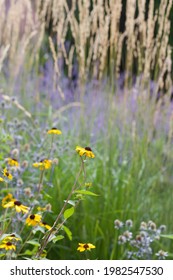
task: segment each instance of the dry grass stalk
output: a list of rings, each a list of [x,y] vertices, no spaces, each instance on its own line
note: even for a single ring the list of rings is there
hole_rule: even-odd
[[[104,73],[109,74],[113,77],[119,75],[121,65],[125,65],[125,70],[127,73],[126,80],[127,86],[130,80],[129,77],[135,64],[138,75],[143,74],[143,84],[148,83],[151,78],[163,77],[163,69],[167,63],[167,59],[170,55],[169,37],[170,35],[170,21],[169,17],[172,6],[172,0],[161,0],[158,11],[155,9],[154,0],[149,0],[149,7],[146,0],[126,0],[126,16],[125,29],[122,33],[120,29],[121,13],[123,8],[123,0],[92,0],[91,2],[87,0],[44,0],[39,0],[35,2],[31,0],[12,0],[9,8],[6,7],[6,0],[0,0],[0,44],[5,49],[10,46],[6,56],[9,60],[11,72],[16,75],[16,64],[20,61],[19,65],[25,64],[28,57],[31,63],[36,59],[39,60],[39,53],[45,34],[45,29],[52,23],[51,37],[56,36],[56,45],[53,46],[53,41],[49,41],[54,61],[56,56],[56,64],[63,59],[68,68],[68,73],[71,78],[73,63],[76,57],[79,68],[79,80],[86,81],[89,72],[92,77],[102,78]],[[170,84],[170,72],[167,65],[168,78],[166,77],[167,84]],[[55,65],[55,75],[59,75],[59,69]],[[1,54],[1,68],[5,57]],[[68,49],[66,44],[69,39],[70,45]]]
[[[4,95],[2,94],[1,96],[3,99],[4,100],[15,105],[18,109],[22,111],[25,115],[31,119],[32,117],[31,113],[24,108],[17,100],[12,100],[8,95]]]
[[[58,80],[60,75],[60,71],[58,67],[58,60],[56,52],[54,46],[53,42],[51,37],[49,37],[49,43],[53,58],[54,62],[54,70],[55,68],[54,75],[54,88],[57,88],[60,95],[63,100],[65,99],[64,93],[63,92],[58,83]]]
[[[22,62],[23,64],[30,49],[31,51],[31,46],[33,47],[34,42],[33,37],[36,37],[39,25],[37,16],[34,17],[34,13],[32,5],[30,0],[17,1],[13,0],[10,1],[10,7],[7,2],[1,0],[0,5],[0,45],[6,46],[10,46],[8,53],[8,60],[10,73],[15,77],[18,73],[16,67],[17,64],[19,69]]]
[[[3,45],[0,49],[0,73],[2,68],[3,67],[3,63],[5,59],[7,56],[10,46],[11,45],[7,45],[4,47]]]

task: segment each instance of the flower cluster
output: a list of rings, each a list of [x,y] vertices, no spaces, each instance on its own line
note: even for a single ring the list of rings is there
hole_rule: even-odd
[[[52,207],[50,203],[45,204],[45,199],[43,195],[44,191],[44,182],[51,173],[45,171],[51,169],[53,165],[58,164],[58,159],[55,158],[51,159],[53,144],[54,136],[62,134],[62,132],[54,127],[47,131],[46,135],[51,135],[51,145],[50,150],[48,153],[48,157],[42,157],[37,154],[37,158],[32,157],[32,163],[30,167],[28,160],[24,160],[20,165],[18,159],[21,158],[21,153],[17,148],[13,148],[10,153],[10,157],[6,158],[4,162],[6,166],[2,171],[2,177],[0,177],[0,181],[5,187],[4,189],[6,194],[2,199],[2,208],[4,208],[4,212],[2,230],[0,233],[0,250],[4,250],[1,255],[5,255],[4,251],[8,251],[8,254],[16,258],[26,252],[31,252],[27,250],[22,249],[29,244],[36,244],[35,251],[35,257],[39,258],[46,255],[45,246],[46,248],[47,243],[55,239],[59,240],[59,236],[55,237],[59,230],[65,229],[64,232],[71,234],[67,227],[64,226],[65,221],[74,213],[74,207],[70,210],[65,211],[66,205],[66,201],[60,212],[56,219],[51,227],[46,221],[47,212],[52,212]],[[21,177],[27,168],[33,172],[33,167],[38,168],[40,172],[39,182],[34,184],[34,188],[31,182],[32,178],[28,182],[28,186],[24,187],[25,183],[25,176]],[[80,173],[82,173],[84,169],[84,162],[83,157],[94,158],[95,156],[91,148],[87,147],[83,148],[79,146],[76,146],[76,151],[82,159]],[[92,186],[91,182],[87,183],[84,181],[82,193],[78,198],[75,192],[79,187],[76,180],[68,197],[68,201],[72,195],[80,201],[82,196],[84,196],[86,190]],[[91,243],[79,243],[77,251],[81,252],[88,251],[96,247]],[[23,148],[24,153],[22,155],[26,155],[28,159],[27,152],[31,150],[29,145],[24,145]],[[27,198],[29,198],[31,202],[25,204]],[[28,239],[35,235],[33,241]],[[44,202],[40,203],[42,198],[44,198]],[[23,244],[19,245],[19,240]],[[27,233],[29,229],[31,233]],[[12,231],[16,233],[8,233]],[[43,158],[42,161],[38,159]],[[38,244],[40,249],[37,248]],[[38,231],[40,235],[37,234]]]
[[[126,250],[126,255],[128,259],[152,259],[153,255],[152,243],[156,240],[159,240],[160,238],[161,233],[166,229],[165,225],[161,225],[161,226],[157,228],[156,224],[152,221],[147,222],[141,222],[139,230],[139,233],[133,236],[133,233],[132,233],[130,228],[133,226],[133,222],[130,220],[128,220],[124,223],[119,220],[115,220],[114,222],[115,226],[116,229],[121,230],[122,230],[121,234],[119,234],[118,239],[118,244],[120,245],[124,244],[127,249]],[[164,250],[160,250],[159,252],[154,255],[161,259],[165,259],[168,255],[168,253],[163,251]]]
[[[16,246],[15,243],[20,240],[22,240],[14,234],[5,234],[1,237],[0,242],[0,249],[5,249],[7,251],[16,250]]]

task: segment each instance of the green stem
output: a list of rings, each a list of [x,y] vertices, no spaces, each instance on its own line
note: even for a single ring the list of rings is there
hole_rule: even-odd
[[[19,251],[18,254],[18,256],[24,247],[26,243],[30,238],[33,233],[31,229],[30,233],[24,242]]]
[[[81,155],[80,159],[81,157],[82,169],[84,174],[84,178],[86,181],[86,172],[83,159]]]
[[[49,150],[48,158],[48,160],[50,156],[52,151],[54,138],[54,134],[52,134],[51,143],[50,152]]]
[[[40,174],[40,177],[38,187],[38,191],[37,198],[39,194],[40,194],[42,182],[43,182],[43,178],[45,170],[44,168]]]
[[[49,239],[52,233],[56,228],[56,226],[64,211],[68,203],[68,202],[70,199],[75,190],[78,179],[83,169],[83,165],[81,163],[81,167],[77,176],[76,175],[76,179],[70,193],[69,194],[64,204],[55,221],[52,227],[48,232],[48,233],[45,234],[41,247],[40,246],[39,250],[36,255],[36,258],[39,258],[43,251],[49,241]],[[59,231],[59,228],[58,229]]]
[[[15,212],[13,212],[12,216],[11,216],[9,221],[7,225],[2,232],[0,236],[6,232],[12,221],[13,216],[14,218]],[[6,217],[7,209],[6,209],[5,213],[5,217],[4,218]]]
[[[64,219],[56,228],[55,232],[54,230],[54,235],[57,234],[62,227],[64,223],[65,223],[67,219]],[[74,208],[76,208],[79,204],[81,200],[77,200],[79,201],[75,204]],[[52,247],[53,244],[50,245],[52,246],[50,246],[48,251],[46,252],[48,253]]]

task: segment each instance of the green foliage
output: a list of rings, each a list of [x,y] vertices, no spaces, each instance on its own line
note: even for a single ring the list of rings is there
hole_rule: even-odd
[[[65,209],[64,215],[64,219],[66,219],[66,220],[71,217],[74,213],[74,207],[72,207],[70,208],[66,210]]]
[[[163,235],[162,233],[161,237],[171,239],[173,239],[173,235],[171,234],[167,235]]]

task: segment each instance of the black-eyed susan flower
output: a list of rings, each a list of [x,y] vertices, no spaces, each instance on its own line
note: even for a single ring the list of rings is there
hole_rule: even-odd
[[[82,252],[87,250],[91,251],[90,250],[95,248],[95,245],[94,245],[90,243],[81,243],[77,244],[79,245],[77,249],[78,251]]]
[[[36,214],[32,214],[28,216],[26,220],[26,224],[29,226],[36,226],[40,225],[42,217],[40,216],[42,215]]]
[[[18,241],[22,239],[18,237],[14,234],[7,235],[9,234],[5,235],[5,237],[4,237],[2,242],[6,242],[14,240],[12,241]]]
[[[2,200],[2,207],[8,202],[12,200],[13,199],[13,195],[10,193],[8,193]]]
[[[25,206],[19,201],[13,198],[10,199],[12,200],[6,203],[5,204],[3,200],[2,204],[3,208],[12,208],[14,207],[17,213],[18,212],[28,213],[29,209],[29,207]]]
[[[3,182],[4,180],[1,176],[0,178],[0,182]]]
[[[33,163],[33,167],[39,168],[40,170],[49,169],[51,168],[52,162],[51,160],[45,159],[43,160],[42,160],[39,162]]]
[[[5,177],[6,177],[10,180],[14,179],[13,178],[12,174],[6,169],[8,168],[4,168],[3,172],[2,172],[4,176]]]
[[[48,230],[52,229],[51,228],[51,226],[50,226],[45,222],[41,222],[40,225],[41,226],[47,229]]]
[[[52,128],[46,132],[48,133],[46,134],[62,134],[61,130],[58,130],[58,129],[54,127]]]
[[[78,146],[76,146],[76,151],[80,156],[84,156],[83,155],[87,157],[94,158],[95,157],[94,153],[93,153],[91,148],[89,147],[85,147],[85,148]]]
[[[14,158],[8,158],[8,163],[10,166],[14,166],[18,167],[19,166],[19,162]]]
[[[5,249],[6,251],[11,250],[16,250],[16,246],[11,242],[9,240],[8,242],[4,242],[1,244],[0,245],[0,249]]]

